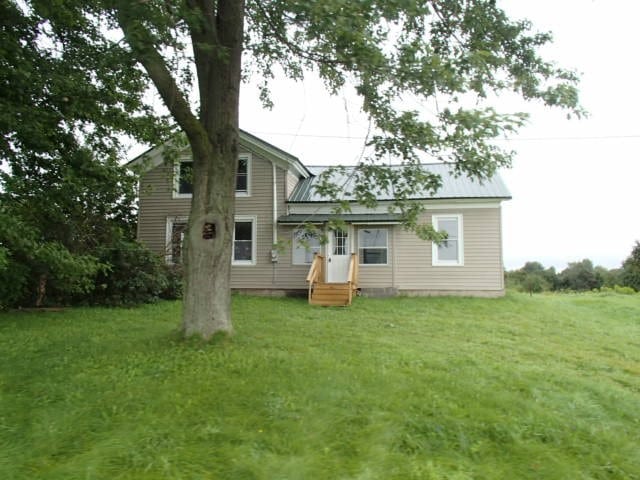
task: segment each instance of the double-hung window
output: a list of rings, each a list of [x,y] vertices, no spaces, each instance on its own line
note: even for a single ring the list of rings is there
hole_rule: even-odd
[[[183,159],[179,161],[174,170],[174,183],[173,198],[191,198],[193,191],[193,161],[190,159]],[[251,158],[250,154],[241,154],[238,159],[236,178],[236,196],[250,196],[251,192]]]
[[[178,197],[190,197],[193,192],[193,162],[185,160],[179,163],[177,170],[178,177],[176,188],[177,192],[176,193]]]
[[[436,231],[442,232],[446,232],[447,238],[440,243],[433,242],[432,251],[432,264],[435,266],[460,266],[464,264],[463,245],[463,236],[462,215],[455,214],[449,215],[433,215],[433,226]]]
[[[170,217],[167,219],[166,234],[166,242],[165,259],[168,264],[183,264],[183,247],[184,239],[187,227],[187,217]]]
[[[388,229],[384,228],[367,228],[358,230],[358,235],[359,263],[362,265],[386,265],[388,262]]]
[[[249,187],[249,155],[244,154],[239,157],[238,161],[236,177],[236,196],[249,196],[250,192]]]
[[[311,264],[315,254],[320,253],[321,249],[321,242],[319,236],[316,232],[310,231],[306,229],[299,229],[293,231],[292,263],[300,265],[305,264]]]
[[[236,216],[233,239],[233,265],[255,265],[256,261],[256,221],[255,217],[243,216]]]

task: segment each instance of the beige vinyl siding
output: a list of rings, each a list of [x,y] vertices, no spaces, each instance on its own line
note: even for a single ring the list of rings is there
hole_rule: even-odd
[[[281,289],[305,289],[309,286],[306,282],[306,277],[310,268],[310,264],[303,264],[299,265],[293,264],[293,256],[292,252],[293,240],[293,232],[296,228],[292,226],[284,226],[280,225],[278,232],[278,236],[281,248],[279,252],[279,260],[275,268],[274,284],[272,288]],[[324,246],[322,246],[321,253],[324,254]]]
[[[286,177],[286,194],[287,198],[289,197],[298,183],[299,179],[293,172],[289,171],[288,170]]]
[[[278,263],[274,264],[271,260],[271,252],[273,244],[273,190],[272,163],[252,152],[248,152],[252,154],[251,161],[251,195],[247,197],[236,197],[235,215],[256,217],[256,265],[232,265],[231,282],[232,288],[254,288],[258,289],[273,288],[305,288],[308,266],[291,265],[291,229],[280,227],[277,238],[284,238],[285,251],[279,254]],[[166,251],[167,225],[167,218],[187,217],[190,209],[190,198],[174,199],[172,194],[173,182],[173,166],[160,165],[141,176],[140,187],[138,237],[140,241],[159,254],[164,255]],[[289,181],[290,174],[282,168],[276,167],[277,203],[278,215],[286,214],[285,187]],[[241,154],[248,151],[243,149]]]
[[[168,217],[184,217],[188,215],[191,201],[189,198],[173,199],[173,166],[161,164],[142,175],[140,183],[138,227],[138,240],[158,254],[165,255],[166,246],[166,225]]]
[[[396,269],[396,287],[401,290],[424,290],[444,292],[465,291],[463,292],[499,291],[503,289],[503,276],[501,242],[501,221],[499,208],[466,209],[462,208],[454,210],[433,210],[424,215],[423,220],[431,222],[431,215],[452,214],[462,214],[463,228],[464,266],[432,266],[432,243],[421,240],[412,233],[400,230],[396,236],[396,249],[395,253]]]
[[[394,231],[397,227],[393,225],[373,225],[361,226],[359,225],[354,227],[355,231],[354,246],[354,253],[359,256],[359,231],[368,228],[383,228],[387,229],[387,239],[388,243],[387,248],[387,265],[359,265],[359,277],[358,286],[362,288],[384,288],[393,287],[393,256],[394,252],[393,245]]]

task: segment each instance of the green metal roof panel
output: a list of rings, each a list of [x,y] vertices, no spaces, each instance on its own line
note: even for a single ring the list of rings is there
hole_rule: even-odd
[[[400,215],[387,213],[375,213],[371,214],[292,214],[280,216],[277,223],[286,224],[295,224],[297,225],[307,223],[324,223],[333,220],[341,220],[350,223],[395,223],[400,221]]]
[[[422,166],[426,171],[440,175],[442,179],[442,186],[436,193],[430,194],[426,191],[419,191],[412,194],[411,199],[470,199],[474,198],[483,199],[511,199],[510,193],[498,174],[482,182],[465,175],[456,176],[451,171],[451,167],[446,164],[423,164]],[[314,190],[320,174],[330,167],[307,167],[314,175],[299,182],[289,198],[288,202],[299,203],[327,202],[331,200],[321,196]],[[351,192],[354,180],[351,175],[355,167],[345,167],[344,172],[334,172],[331,179],[333,183],[344,185],[344,200],[355,200]],[[394,200],[393,195],[388,192],[378,192],[377,200]]]

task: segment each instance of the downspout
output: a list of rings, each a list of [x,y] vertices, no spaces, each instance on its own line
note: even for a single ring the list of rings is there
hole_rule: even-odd
[[[278,261],[278,249],[277,247],[278,239],[277,222],[278,218],[277,199],[278,201],[277,192],[277,171],[275,163],[272,160],[272,198],[273,202],[272,209],[272,239],[271,260],[274,267],[274,283],[275,281],[275,265]]]
[[[278,241],[277,232],[277,221],[278,217],[277,208],[277,172],[275,163],[272,160],[272,166],[273,188],[273,226],[272,224],[273,232],[273,245],[274,249]]]

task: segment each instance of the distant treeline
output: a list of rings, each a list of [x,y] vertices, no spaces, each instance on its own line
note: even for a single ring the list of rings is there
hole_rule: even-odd
[[[554,267],[545,268],[540,262],[534,261],[527,262],[521,269],[505,272],[507,287],[514,288],[531,293],[536,293],[546,291],[586,291],[602,289],[612,289],[625,293],[631,293],[640,291],[640,242],[636,242],[629,257],[625,260],[620,268],[610,269],[600,266],[594,266],[591,260],[585,259],[579,262],[570,262],[565,269],[558,273]]]

